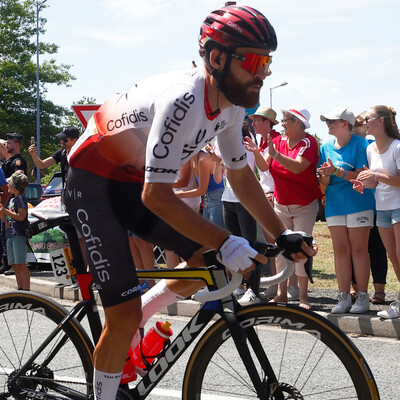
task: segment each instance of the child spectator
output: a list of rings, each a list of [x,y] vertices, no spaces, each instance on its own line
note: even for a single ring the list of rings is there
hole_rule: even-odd
[[[0,202],[0,217],[3,223],[5,229],[6,245],[8,262],[12,267],[16,275],[18,290],[30,290],[30,272],[26,264],[27,246],[27,242],[26,231],[29,226],[28,217],[28,206],[27,199],[24,193],[29,182],[27,176],[19,172],[14,172],[7,180],[8,186],[8,190],[12,196],[5,207]]]

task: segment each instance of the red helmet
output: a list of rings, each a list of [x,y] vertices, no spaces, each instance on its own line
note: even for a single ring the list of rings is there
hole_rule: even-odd
[[[277,47],[277,39],[274,29],[264,15],[251,7],[235,5],[221,8],[210,13],[202,24],[200,32],[199,41],[201,48],[207,47],[209,43],[217,43],[222,46],[230,48],[243,47],[251,47],[275,51]]]

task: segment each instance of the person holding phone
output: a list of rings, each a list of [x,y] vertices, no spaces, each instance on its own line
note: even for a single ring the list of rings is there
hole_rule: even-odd
[[[67,157],[72,147],[75,143],[79,137],[80,131],[74,126],[67,126],[59,133],[55,136],[60,140],[61,148],[58,150],[51,156],[43,160],[38,157],[37,152],[37,148],[35,142],[35,138],[31,136],[31,144],[28,150],[31,156],[36,167],[40,170],[56,164],[57,163],[61,163],[61,172],[63,184],[64,187],[65,178],[68,171],[69,164],[68,163]]]

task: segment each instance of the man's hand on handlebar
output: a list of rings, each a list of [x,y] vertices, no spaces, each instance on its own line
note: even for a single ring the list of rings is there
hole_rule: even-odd
[[[246,273],[255,268],[255,260],[262,264],[267,262],[268,259],[251,247],[248,241],[241,237],[230,235],[221,245],[218,250],[218,260],[227,267],[230,271],[239,273],[244,275]]]
[[[292,231],[288,229],[282,233],[275,241],[279,248],[284,249],[283,255],[288,258],[296,262],[306,258],[316,256],[318,249],[317,245],[313,241],[312,236],[304,232],[298,231]]]

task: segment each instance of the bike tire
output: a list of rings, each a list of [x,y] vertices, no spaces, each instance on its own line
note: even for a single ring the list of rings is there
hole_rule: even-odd
[[[66,316],[68,311],[58,303],[42,295],[29,292],[18,291],[0,294],[0,399],[14,398],[19,399],[32,398],[39,399],[44,398],[49,399],[53,398],[87,399],[92,393],[93,365],[93,346],[90,339],[79,322],[74,318],[63,325],[62,329],[50,343],[29,366],[27,371],[23,375],[13,386],[9,385],[10,380],[14,375],[28,360],[33,353]]]
[[[282,390],[281,395],[271,393],[271,388],[252,348],[251,352],[263,384],[267,386],[267,399],[351,399],[374,400],[379,399],[378,389],[372,374],[366,362],[357,348],[345,334],[329,321],[315,313],[294,306],[267,304],[247,307],[237,313],[238,321],[246,330],[254,328],[276,376],[279,386]],[[230,336],[226,322],[222,319],[214,323],[201,338],[192,353],[185,372],[182,396],[183,400],[201,400],[214,398],[245,399],[258,398],[234,343]]]

